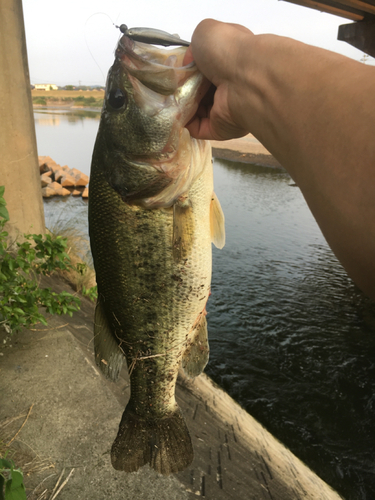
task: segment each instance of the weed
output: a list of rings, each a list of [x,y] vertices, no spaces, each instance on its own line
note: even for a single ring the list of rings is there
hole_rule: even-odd
[[[5,456],[4,458],[0,458],[0,500],[26,500],[26,494],[25,487],[23,483],[23,475],[20,469],[16,469],[14,464],[12,460],[8,460]]]
[[[83,285],[82,291],[82,295],[86,296],[88,298],[93,302],[96,302],[97,298],[97,286],[94,286],[88,289],[86,289]]]
[[[68,269],[58,272],[65,280],[69,282],[74,289],[92,300],[93,295],[96,283],[89,243],[86,236],[79,230],[72,226],[70,222],[65,222],[61,219],[56,222],[50,224],[49,231],[53,238],[63,237],[67,242],[67,253],[70,259],[71,265]],[[93,290],[89,293],[87,292]]]
[[[39,288],[37,276],[41,274],[47,275],[57,270],[64,271],[72,267],[69,256],[66,251],[67,243],[62,236],[58,236],[54,239],[49,235],[44,236],[36,234],[24,235],[24,243],[17,242],[17,252],[9,251],[7,242],[8,234],[4,229],[5,224],[9,219],[9,215],[6,209],[6,203],[3,197],[5,187],[0,186],[0,325],[3,325],[8,333],[20,330],[23,327],[29,327],[39,322],[47,324],[45,317],[39,311],[39,307],[44,307],[50,314],[68,314],[72,316],[73,312],[78,310],[80,305],[80,299],[67,292],[55,293],[49,288]]]

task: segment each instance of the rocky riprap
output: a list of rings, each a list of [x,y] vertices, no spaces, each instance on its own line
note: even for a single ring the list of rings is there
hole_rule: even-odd
[[[59,165],[50,156],[38,156],[42,191],[43,198],[47,198],[55,196],[82,196],[82,198],[88,198],[88,189],[89,177],[77,169],[70,169],[67,165],[63,166]]]

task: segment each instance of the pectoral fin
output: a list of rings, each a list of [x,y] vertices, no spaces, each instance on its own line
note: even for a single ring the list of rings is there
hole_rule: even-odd
[[[182,361],[182,367],[185,373],[190,377],[195,377],[201,374],[207,364],[209,357],[209,352],[208,337],[206,317],[203,312],[196,330],[196,333],[190,344],[186,349]]]
[[[98,299],[95,311],[94,328],[94,340],[95,360],[97,365],[105,375],[113,381],[117,380],[119,374],[121,370],[124,359],[124,356],[119,347],[117,341],[112,332],[108,323],[106,315],[102,305]]]
[[[222,249],[225,244],[225,220],[223,212],[219,201],[214,192],[211,201],[210,211],[210,215],[211,237],[212,241],[217,248]]]
[[[179,262],[188,256],[191,250],[193,241],[194,224],[193,211],[190,202],[187,200],[177,200],[173,207],[173,239],[172,243],[173,253],[173,258],[175,262]]]

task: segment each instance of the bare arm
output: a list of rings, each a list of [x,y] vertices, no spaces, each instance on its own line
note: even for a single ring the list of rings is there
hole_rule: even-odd
[[[290,39],[273,35],[254,35],[244,27],[206,20],[199,25],[193,35],[191,50],[198,67],[216,87],[214,98],[202,103],[195,117],[188,127],[193,137],[209,139],[227,139],[243,135],[248,132],[254,134],[288,171],[300,188],[327,241],[349,274],[362,290],[375,300],[375,69],[334,53],[300,43]]]

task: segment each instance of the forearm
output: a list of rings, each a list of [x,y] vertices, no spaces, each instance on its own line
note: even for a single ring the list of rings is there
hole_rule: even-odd
[[[250,50],[244,51],[239,64],[247,69],[238,74],[241,81],[234,88],[231,106],[249,130],[285,164],[293,177],[301,183],[307,173],[309,177],[319,172],[335,178],[344,174],[348,164],[352,162],[351,168],[357,169],[359,157],[364,161],[364,155],[370,155],[366,169],[370,173],[371,168],[370,160],[374,160],[375,146],[374,136],[375,114],[375,69],[334,53],[306,45],[287,38],[270,35],[250,36]]]
[[[287,39],[270,35],[252,36],[250,52],[243,54],[247,71],[243,73],[244,82],[238,87],[244,89],[245,95],[230,96],[233,101],[233,109],[241,110],[241,123],[259,139],[290,173],[300,188],[328,242],[350,275],[364,291],[375,299],[375,143],[374,139],[375,123],[375,69],[335,54]],[[245,110],[243,102],[249,103]]]

